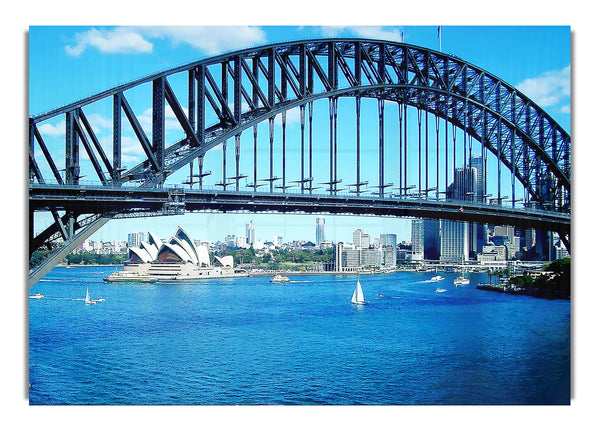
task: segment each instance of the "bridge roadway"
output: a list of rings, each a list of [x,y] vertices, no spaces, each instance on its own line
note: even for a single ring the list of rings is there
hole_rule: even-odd
[[[562,233],[569,233],[571,219],[570,214],[525,208],[460,201],[407,198],[394,197],[388,194],[383,197],[377,195],[315,194],[287,191],[283,193],[206,189],[186,189],[179,187],[163,187],[147,188],[120,186],[39,184],[29,183],[29,207],[33,212],[53,208],[59,211],[72,211],[76,214],[113,214],[145,216],[149,213],[167,213],[165,209],[192,211],[244,212],[259,213],[267,212],[317,214],[327,213],[339,215],[366,215],[400,217],[411,217],[454,220],[526,227]]]

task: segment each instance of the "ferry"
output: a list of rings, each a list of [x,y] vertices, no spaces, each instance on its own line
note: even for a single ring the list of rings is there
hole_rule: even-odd
[[[153,283],[158,281],[158,278],[146,275],[138,274],[131,272],[118,271],[111,273],[108,277],[104,277],[103,280],[106,283],[119,282],[126,283],[130,282],[141,283]]]

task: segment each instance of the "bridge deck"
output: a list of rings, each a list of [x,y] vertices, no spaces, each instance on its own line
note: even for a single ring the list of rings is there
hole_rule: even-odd
[[[296,193],[292,192],[278,193],[210,189],[194,190],[179,188],[152,188],[76,185],[68,186],[31,184],[29,190],[29,208],[35,211],[50,208],[84,214],[92,212],[97,213],[125,212],[130,213],[159,212],[167,206],[178,206],[189,212],[200,211],[245,212],[319,213],[403,217],[416,217],[455,220],[539,228],[546,230],[564,231],[569,229],[571,219],[570,214],[526,208],[460,201],[422,199],[399,197],[387,194],[382,197],[376,195],[362,196],[339,194]]]

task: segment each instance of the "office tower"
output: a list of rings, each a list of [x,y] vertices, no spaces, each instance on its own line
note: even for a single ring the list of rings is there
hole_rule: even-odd
[[[469,244],[476,244],[477,232],[470,225],[470,223],[461,221],[442,220],[441,226],[440,261],[459,263],[468,260],[470,255],[469,251],[475,249]],[[448,195],[451,199],[472,202],[475,200],[476,192],[478,188],[477,181],[477,169],[473,167],[456,169],[454,175],[454,181],[448,188]]]
[[[484,166],[484,161],[481,154],[475,154],[471,160],[471,167],[476,170],[476,179],[475,186],[473,190],[474,194],[474,201],[476,202],[485,203],[486,186]],[[487,228],[486,224],[478,223],[471,223],[470,228],[471,232],[470,239],[470,253],[472,257],[475,257],[478,252],[480,252],[487,241]]]
[[[338,272],[342,270],[343,266],[343,251],[344,247],[342,242],[340,242],[335,245],[334,250],[334,271]]]
[[[325,219],[322,217],[317,217],[316,220],[316,242],[315,244],[318,248],[325,240]]]
[[[411,236],[412,252],[413,260],[424,260],[424,219],[416,219],[412,221],[411,228]]]
[[[380,234],[379,242],[382,252],[382,264],[385,266],[391,266],[396,267],[397,241],[396,234]]]
[[[355,229],[357,230],[353,231],[352,242],[353,245],[359,248],[361,247],[362,231],[362,229]]]
[[[461,263],[469,259],[468,234],[468,222],[447,220],[441,220],[442,232],[440,246],[440,262],[457,263]]]
[[[353,233],[353,245],[354,245],[359,248],[369,248],[370,244],[370,235],[363,232],[362,229],[356,229]]]
[[[251,245],[254,244],[255,240],[255,229],[253,221],[251,220],[250,222],[245,225],[246,230],[246,234],[247,244]]]
[[[127,245],[129,247],[140,247],[142,241],[146,241],[147,240],[146,233],[142,232],[133,232],[135,233],[130,233],[128,234]]]

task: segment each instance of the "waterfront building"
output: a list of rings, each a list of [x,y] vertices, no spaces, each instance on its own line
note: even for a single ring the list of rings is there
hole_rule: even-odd
[[[411,225],[411,233],[412,255],[412,259],[416,261],[422,261],[424,258],[424,219],[413,219]]]
[[[342,251],[343,255],[342,256],[342,267],[347,269],[350,268],[357,268],[361,266],[361,249],[351,249],[347,248]]]
[[[320,246],[325,240],[325,219],[322,217],[317,217],[316,220],[316,241],[315,243],[317,247],[321,247]]]
[[[342,270],[343,266],[343,251],[344,245],[342,242],[338,242],[335,246],[334,251],[334,271],[338,272]]]
[[[377,267],[381,266],[382,259],[381,256],[381,250],[378,248],[362,248],[360,255],[360,260],[361,266],[366,267]]]
[[[168,242],[164,242],[152,233],[148,232],[148,241],[142,241],[140,247],[129,247],[129,259],[124,266],[122,271],[116,271],[104,280],[110,282],[174,280],[183,280],[249,276],[245,270],[234,269],[233,256],[214,257],[214,262],[211,266],[209,251],[206,246],[198,246],[180,226]]]
[[[447,220],[442,220],[441,224],[442,228],[440,255],[440,261],[447,263],[461,263],[467,261],[469,257],[468,236],[468,222]]]
[[[385,267],[396,267],[397,263],[397,253],[396,248],[389,245],[384,245],[381,247],[381,251],[382,265]]]

